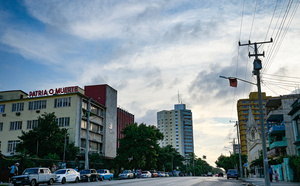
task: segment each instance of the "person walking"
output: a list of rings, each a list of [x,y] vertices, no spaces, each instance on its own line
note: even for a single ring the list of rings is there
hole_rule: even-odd
[[[14,176],[18,175],[18,169],[19,163],[16,163],[10,167],[7,167],[10,169],[9,182],[10,183],[11,182],[11,178]]]
[[[276,170],[274,176],[275,174],[275,178],[276,182],[279,182],[279,175]]]
[[[273,177],[273,172],[271,167],[270,165],[269,170],[270,181],[271,183],[273,179],[272,175]]]

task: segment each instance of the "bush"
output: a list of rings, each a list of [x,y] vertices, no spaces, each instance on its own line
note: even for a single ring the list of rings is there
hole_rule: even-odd
[[[291,168],[292,170],[293,168],[294,178],[294,182],[300,182],[300,165],[299,167],[300,163],[300,156],[293,155],[295,156],[291,156],[289,159],[289,165]]]

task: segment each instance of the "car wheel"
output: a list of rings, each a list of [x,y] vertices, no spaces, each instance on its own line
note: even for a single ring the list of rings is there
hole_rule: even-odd
[[[103,181],[103,178],[101,177],[100,176],[99,181]]]
[[[30,183],[30,186],[36,186],[36,180],[33,179]]]
[[[79,178],[77,177],[76,176],[75,183],[78,183],[79,182]]]
[[[110,182],[112,179],[112,177],[110,177],[109,180]]]
[[[238,180],[238,176],[236,179]]]
[[[48,183],[48,185],[52,185],[54,182],[52,178],[51,178]]]
[[[63,184],[67,183],[66,182],[66,178],[63,178],[61,182]]]
[[[227,179],[229,179],[228,176]]]

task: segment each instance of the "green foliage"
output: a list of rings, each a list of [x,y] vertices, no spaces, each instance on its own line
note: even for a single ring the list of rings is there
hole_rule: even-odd
[[[172,171],[177,167],[182,167],[183,165],[184,157],[179,154],[179,152],[177,152],[175,148],[172,147],[172,145],[167,145],[166,147],[160,148],[159,153],[157,160],[157,169],[160,170],[164,170],[168,172]]]
[[[64,150],[65,138],[68,138],[69,134],[68,134],[66,129],[60,129],[58,125],[55,121],[56,117],[54,113],[43,113],[42,117],[38,117],[38,127],[35,128],[27,132],[22,131],[22,135],[18,138],[22,141],[17,145],[17,151],[25,156],[31,156],[35,155],[39,157],[44,157],[50,154],[57,154],[62,160],[63,158]],[[66,159],[74,159],[80,148],[74,146],[72,143],[67,145],[65,151]]]
[[[200,158],[198,158],[193,154],[191,154],[190,156],[191,158],[189,166],[188,164],[188,169],[187,173],[191,172],[192,173],[194,174],[192,175],[200,176],[202,174],[207,174],[209,172],[213,172],[213,167],[209,165],[206,161]],[[194,159],[194,163],[193,161]],[[206,159],[206,156],[205,157]]]
[[[219,156],[219,157],[216,162],[215,162],[218,167],[224,168],[227,173],[228,169],[233,169],[237,164],[238,166],[238,170],[239,168],[239,154],[234,154],[236,155],[232,155],[228,157],[223,155]],[[241,155],[241,159],[242,165],[247,162],[247,156],[245,155]]]
[[[135,123],[124,128],[121,133],[125,135],[124,138],[120,139],[120,146],[118,149],[117,154],[116,161],[120,169],[122,167],[126,169],[141,169],[145,170],[156,169],[157,165],[157,161],[158,155],[160,148],[157,141],[163,139],[163,134],[154,126],[148,126],[143,123],[139,125]]]
[[[290,156],[289,159],[289,165],[291,168],[292,169],[293,169],[294,176],[294,180],[292,181],[299,182],[300,182],[300,156],[292,155],[294,156]]]

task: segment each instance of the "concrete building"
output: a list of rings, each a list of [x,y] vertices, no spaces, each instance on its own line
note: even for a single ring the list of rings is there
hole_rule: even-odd
[[[241,151],[243,155],[247,155],[247,143],[246,132],[247,130],[246,125],[248,120],[249,114],[249,109],[251,109],[254,119],[257,125],[259,130],[261,130],[261,126],[259,118],[260,117],[259,110],[259,103],[258,92],[252,92],[249,94],[249,98],[245,99],[239,99],[237,103],[237,108],[239,125],[240,131],[241,147]],[[266,96],[266,94],[262,92],[262,96],[263,106],[264,107],[268,99],[273,98],[270,96]],[[265,110],[264,112],[264,116],[266,116]],[[264,125],[266,129],[266,122]]]
[[[20,90],[0,92],[0,150],[5,156],[13,155],[15,152],[16,145],[20,142],[18,136],[20,136],[22,130],[27,131],[38,125],[37,118],[43,114],[41,113],[50,113],[54,112],[57,118],[58,125],[63,128],[67,128],[70,135],[68,139],[81,149],[81,152],[85,152],[86,144],[87,116],[86,115],[88,102],[92,91],[89,89],[89,95],[86,95],[84,90],[76,86],[72,87],[67,87],[44,90],[32,91],[28,94]],[[91,101],[91,111],[89,133],[89,152],[94,152],[102,154],[105,158],[114,158],[116,155],[116,126],[117,108],[112,108],[116,103],[116,92],[106,85],[104,85],[106,92],[102,95],[106,95],[105,104],[100,103],[93,98]],[[94,93],[93,96],[97,96],[103,98],[100,93]]]
[[[246,126],[247,131],[246,129],[247,148],[247,157],[248,163],[247,161],[248,166],[248,170],[252,169],[250,168],[251,165],[254,160],[258,159],[262,150],[261,132],[258,128],[258,126],[253,116],[252,110],[253,109],[249,108],[248,119]],[[254,169],[254,175],[256,175],[257,176],[262,174],[263,170],[261,167],[253,167]]]
[[[95,85],[85,86],[85,95],[92,98],[92,99],[106,107],[105,114],[106,124],[104,128],[104,132],[105,134],[104,139],[105,143],[104,144],[104,148],[106,151],[106,156],[109,157],[113,158],[115,157],[117,152],[116,151],[117,142],[116,138],[117,134],[117,91],[105,83],[104,85]]]
[[[268,131],[267,133],[268,135],[269,146],[268,157],[271,158],[276,159],[281,156],[292,155],[296,155],[296,150],[293,143],[295,142],[294,138],[292,122],[292,117],[288,114],[291,110],[291,106],[300,96],[299,94],[295,94],[291,95],[284,95],[277,98],[273,98],[268,100],[265,107],[266,107],[267,115],[266,119]]]
[[[117,148],[119,148],[120,142],[119,144],[119,140],[123,138],[125,136],[120,132],[128,125],[130,125],[134,123],[134,115],[123,109],[118,107],[117,110]]]
[[[291,116],[292,120],[292,126],[291,141],[294,145],[293,148],[294,146],[297,155],[299,156],[300,154],[300,98],[298,98],[291,106],[291,111],[287,114]]]
[[[187,157],[192,153],[194,153],[193,132],[192,111],[187,109],[185,104],[175,104],[174,110],[164,110],[157,113],[157,126],[160,131],[164,134],[164,139],[159,142],[160,147],[164,147],[168,145],[172,145],[182,156]]]

